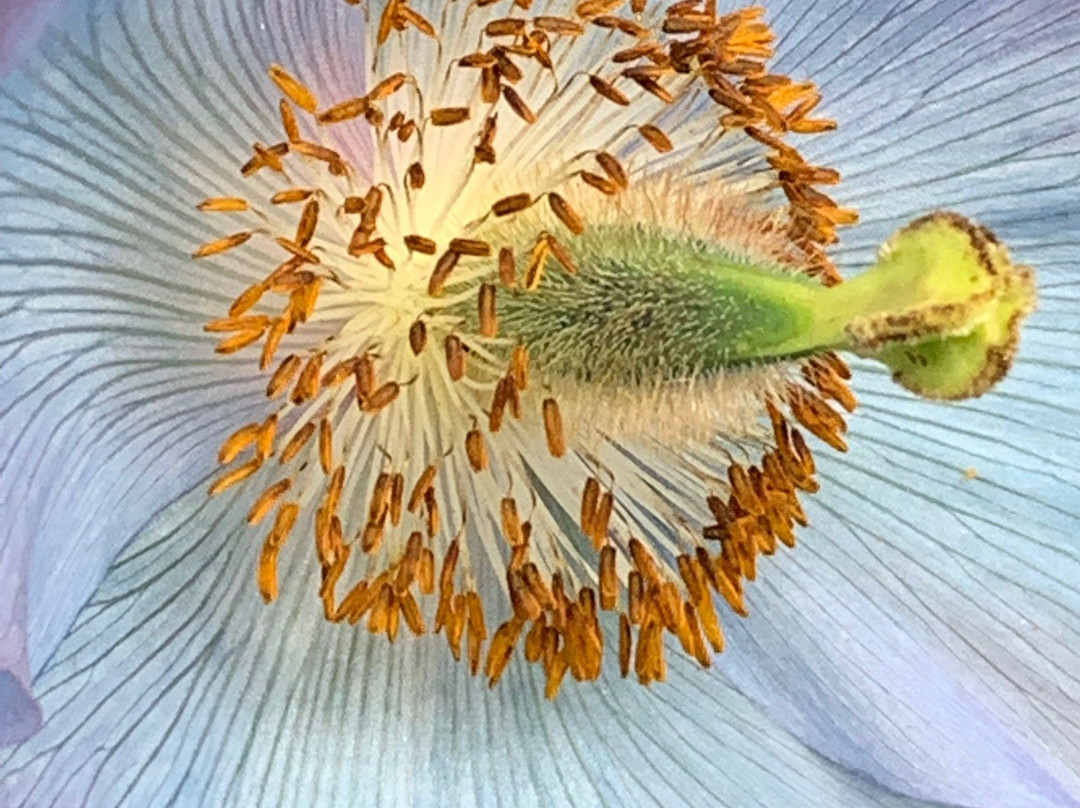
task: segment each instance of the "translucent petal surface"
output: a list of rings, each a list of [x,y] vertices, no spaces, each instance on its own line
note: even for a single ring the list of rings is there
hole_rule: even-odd
[[[208,504],[200,489],[152,522],[116,563],[37,683],[49,723],[33,740],[0,759],[0,797],[18,805],[234,805],[525,806],[556,805],[879,806],[911,808],[924,804],[902,800],[833,765],[796,742],[726,683],[673,657],[670,683],[651,692],[610,677],[597,686],[568,684],[556,704],[543,701],[541,684],[523,665],[512,665],[505,681],[492,691],[453,660],[443,644],[406,638],[393,647],[361,630],[343,631],[322,621],[320,604],[310,594],[317,570],[303,547],[288,545],[281,572],[289,584],[269,611],[251,585],[252,549],[242,530],[230,529],[230,497]]]
[[[758,622],[733,643],[731,675],[787,726],[823,752],[891,783],[905,782],[927,797],[970,804],[1075,804],[1079,793],[1075,772],[1080,766],[1076,642],[1080,621],[1079,476],[1071,459],[1080,455],[1080,433],[1076,258],[1080,251],[1080,215],[1068,196],[1077,179],[1076,84],[1080,29],[1068,3],[921,3],[887,7],[875,2],[776,8],[787,68],[807,71],[821,82],[832,114],[849,124],[820,144],[820,156],[844,172],[843,199],[860,207],[864,223],[846,238],[840,256],[852,268],[868,262],[881,240],[907,219],[939,206],[960,210],[995,228],[1020,260],[1039,272],[1040,309],[1030,320],[1012,377],[987,397],[957,406],[930,406],[905,395],[872,368],[858,368],[862,409],[851,422],[851,454],[822,461],[824,487],[800,551],[782,559],[750,597]]]
[[[226,269],[190,261],[193,246],[219,235],[229,217],[208,221],[193,206],[209,192],[241,192],[239,171],[226,171],[275,116],[263,70],[272,57],[301,52],[312,57],[311,75],[328,86],[358,81],[347,69],[309,55],[329,51],[327,37],[350,38],[348,21],[332,26],[339,4],[323,3],[330,28],[311,30],[297,10],[258,5],[215,9],[129,3],[123,12],[108,5],[71,8],[66,30],[46,36],[41,52],[4,83],[0,103],[0,270],[2,277],[0,360],[4,369],[0,462],[5,518],[0,530],[4,582],[0,623],[0,663],[25,681],[26,669],[39,670],[114,557],[150,514],[204,473],[224,430],[244,418],[259,397],[248,370],[216,358],[200,324],[229,303],[222,282],[243,283],[253,265],[234,261]],[[29,649],[22,643],[22,602],[29,613]],[[293,33],[270,41],[269,28]]]
[[[380,803],[540,804],[552,799],[583,804],[888,804],[885,796],[800,748],[771,719],[829,758],[907,793],[968,805],[1070,805],[1077,799],[1077,526],[1076,293],[1077,217],[1068,195],[1075,185],[1077,28],[1067,3],[791,3],[769,9],[782,37],[783,67],[818,80],[843,127],[816,150],[846,174],[841,199],[861,206],[865,222],[839,253],[857,267],[901,220],[941,205],[983,218],[1039,273],[1043,305],[1026,333],[1020,364],[998,394],[961,407],[937,408],[911,400],[868,369],[861,375],[862,414],[852,422],[852,454],[821,464],[828,483],[799,550],[776,560],[751,592],[752,621],[730,632],[730,650],[716,665],[749,699],[698,672],[674,668],[674,685],[651,694],[619,686],[568,692],[553,709],[540,701],[532,678],[512,667],[507,688],[488,694],[468,681],[436,642],[392,649],[321,625],[299,581],[268,620],[249,581],[254,551],[206,511],[185,526],[201,495],[142,533],[51,660],[50,655],[115,552],[158,510],[209,468],[212,446],[252,399],[231,365],[212,361],[197,324],[226,301],[215,271],[188,261],[191,246],[214,234],[189,204],[209,188],[229,189],[220,169],[274,123],[263,67],[283,54],[346,85],[341,68],[310,55],[355,47],[341,2],[301,12],[243,6],[223,14],[165,8],[119,16],[100,8],[102,37],[55,43],[0,100],[0,207],[5,425],[0,454],[21,476],[0,475],[16,514],[0,540],[29,578],[30,658],[50,723],[3,765],[12,802],[139,803],[355,803],[376,792]],[[188,112],[178,126],[173,93]]]

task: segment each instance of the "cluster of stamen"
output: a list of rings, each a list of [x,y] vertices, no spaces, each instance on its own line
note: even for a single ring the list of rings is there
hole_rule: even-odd
[[[574,256],[573,239],[585,232],[590,208],[627,192],[644,169],[631,160],[639,143],[657,159],[698,150],[662,127],[665,111],[706,93],[718,110],[710,143],[731,132],[767,153],[774,188],[787,196],[787,235],[800,268],[830,284],[839,279],[822,250],[854,216],[814,187],[839,181],[835,170],[808,165],[782,136],[825,131],[834,123],[809,117],[821,99],[814,85],[767,72],[773,36],[757,8],[719,16],[710,3],[682,2],[650,15],[643,0],[603,0],[583,0],[569,16],[527,16],[531,0],[513,0],[515,14],[470,21],[490,47],[442,56],[448,75],[470,75],[473,92],[450,104],[403,69],[378,79],[367,93],[322,108],[313,92],[279,65],[269,75],[280,91],[284,141],[255,147],[240,173],[282,180],[265,211],[242,198],[216,197],[201,203],[202,211],[257,215],[268,223],[202,244],[194,257],[214,256],[266,235],[283,261],[236,297],[225,316],[205,328],[223,334],[216,351],[227,355],[261,343],[259,368],[269,373],[265,395],[277,408],[265,420],[245,425],[225,440],[218,459],[229,468],[209,488],[212,496],[269,469],[274,455],[283,473],[256,498],[246,518],[255,526],[274,516],[257,564],[257,586],[268,603],[278,597],[278,556],[305,514],[309,513],[321,575],[319,594],[327,621],[365,625],[394,642],[402,622],[416,636],[428,632],[429,598],[435,607],[430,630],[443,633],[454,656],[497,683],[520,644],[527,660],[544,666],[547,696],[554,697],[567,672],[580,681],[599,677],[606,643],[601,613],[618,614],[618,667],[646,684],[665,679],[665,632],[704,667],[725,644],[714,595],[745,617],[744,582],[757,576],[757,557],[795,543],[794,525],[807,523],[797,493],[816,491],[812,453],[787,413],[811,434],[842,451],[845,422],[830,401],[849,411],[855,406],[842,360],[829,353],[801,363],[801,375],[766,403],[773,437],[749,442],[761,452],[758,464],[730,461],[726,481],[709,480],[699,523],[684,552],[654,552],[618,505],[614,477],[577,444],[543,368],[530,368],[528,345],[499,329],[499,295],[527,294],[543,285],[546,271],[587,272]],[[503,148],[526,154],[525,135],[500,141],[497,112],[505,105],[525,129],[543,130],[546,111],[583,86],[605,105],[642,114],[614,138],[571,155],[564,170],[525,190],[501,189],[470,216],[438,217],[440,232],[412,232],[410,215],[432,207],[449,209],[481,183],[478,169],[496,170]],[[591,466],[581,483],[579,528],[593,554],[569,553],[552,530],[536,531],[512,476],[500,433],[512,422],[515,436],[542,432],[549,456],[567,476]],[[510,481],[497,509],[509,612],[491,634],[475,568],[486,525],[452,497],[498,472]],[[424,160],[433,132],[459,129],[465,176],[449,198],[418,201],[440,167]],[[402,0],[390,0],[378,16],[374,65],[396,35],[440,39],[437,27]],[[610,74],[561,75],[560,64],[590,28],[608,32]],[[377,166],[371,172],[324,142],[337,125],[367,127]],[[502,222],[542,222],[529,238],[499,244]],[[336,334],[306,346],[297,341],[301,325],[330,323]],[[291,205],[302,206],[294,229],[275,234],[268,222]],[[527,64],[555,85],[547,97],[525,79]],[[395,176],[380,175],[380,159],[405,155]],[[454,311],[464,300],[474,307],[473,330]],[[437,407],[440,429],[415,422]],[[479,0],[469,14],[486,14],[497,0]],[[294,171],[323,178],[297,185]],[[425,94],[437,95],[440,105],[424,107]],[[377,449],[357,457],[356,445]]]

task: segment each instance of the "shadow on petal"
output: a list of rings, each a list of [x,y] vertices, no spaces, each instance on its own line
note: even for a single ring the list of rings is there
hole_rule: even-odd
[[[0,670],[0,746],[18,744],[28,739],[40,729],[42,722],[42,709],[22,681],[9,670]]]

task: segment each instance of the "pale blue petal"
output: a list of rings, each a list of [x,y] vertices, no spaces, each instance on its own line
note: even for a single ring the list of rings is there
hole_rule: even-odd
[[[1077,343],[1064,316],[1077,302],[1061,272],[1075,257],[1076,222],[1062,200],[1074,143],[1067,140],[1068,80],[1044,93],[1012,93],[1012,58],[1040,77],[1057,62],[1034,58],[1077,39],[1063,17],[1028,39],[1020,24],[1000,29],[995,59],[977,59],[988,28],[959,24],[960,46],[947,45],[954,3],[792,4],[773,13],[781,28],[797,20],[788,66],[819,78],[855,139],[824,139],[820,151],[852,179],[844,191],[869,214],[845,256],[858,263],[900,217],[943,204],[981,215],[1019,250],[1049,241],[1043,284],[1065,289],[1056,321],[1036,320],[1053,371],[1021,363],[1010,395],[961,410],[1018,432],[1016,457],[1002,457],[999,438],[957,444],[993,489],[964,512],[930,509],[918,493],[960,490],[959,465],[941,462],[941,442],[963,436],[955,410],[931,412],[870,379],[861,390],[867,407],[851,443],[877,441],[824,469],[838,491],[813,514],[822,529],[777,563],[753,593],[754,622],[734,635],[724,668],[755,702],[680,666],[658,700],[633,688],[570,692],[552,709],[539,702],[533,681],[510,674],[510,688],[488,696],[467,683],[436,643],[412,644],[393,653],[300,613],[296,593],[275,607],[281,623],[268,622],[250,583],[251,547],[222,531],[180,531],[166,539],[157,525],[127,554],[46,669],[40,683],[50,725],[6,762],[4,786],[15,799],[48,802],[64,794],[111,806],[127,791],[133,804],[241,804],[488,803],[679,804],[775,805],[889,804],[885,796],[802,749],[766,721],[758,707],[829,757],[898,789],[972,804],[1065,805],[1077,743],[1067,717],[1076,700],[1067,650],[1076,633],[1075,555],[1048,552],[1075,537],[1076,478],[1067,472],[1076,423],[1068,402],[1077,380],[1067,352]],[[207,92],[193,63],[218,78],[228,60],[185,39],[220,33],[246,43],[261,36],[257,23],[131,26],[129,49],[150,29],[175,57],[152,70],[102,47],[117,63],[108,84],[141,75],[125,103],[138,104],[144,126],[85,95],[87,61],[69,78],[39,62],[35,82],[53,82],[55,118],[20,122],[18,106],[4,101],[0,127],[63,134],[0,153],[11,187],[26,198],[26,178],[87,193],[86,177],[66,167],[72,97],[110,142],[79,144],[90,166],[136,160],[111,180],[121,191],[105,201],[118,237],[95,248],[94,261],[140,269],[133,239],[157,238],[165,275],[190,279],[189,245],[207,237],[206,225],[168,198],[155,201],[165,219],[124,199],[161,179],[161,191],[206,189],[204,149],[224,164],[271,122],[260,71],[241,61],[225,92]],[[28,343],[21,395],[38,404],[63,402],[78,467],[48,497],[42,535],[53,535],[52,563],[74,557],[61,541],[74,527],[104,532],[78,537],[87,567],[42,574],[56,587],[36,597],[62,616],[44,625],[35,668],[45,661],[107,560],[136,528],[122,519],[152,513],[209,465],[209,450],[191,449],[220,436],[223,424],[199,406],[219,379],[210,372],[181,391],[147,367],[143,385],[178,417],[149,433],[140,422],[139,393],[101,378],[108,405],[98,420],[78,421],[82,399],[46,372],[50,367],[82,380],[118,356],[176,361],[175,337],[161,348],[160,298],[144,288],[145,342],[109,336],[96,357],[68,337]],[[998,86],[966,98],[968,115],[918,117],[927,76],[945,75],[938,50],[978,89],[983,69],[1001,68]],[[203,301],[223,303],[204,276],[170,290],[172,333],[192,340],[181,359],[209,349],[195,338]],[[43,289],[60,326],[67,310],[94,309],[93,327],[109,329],[113,289],[92,296],[58,276]],[[50,451],[50,474],[64,444],[33,422],[33,406],[25,406],[24,456]],[[68,226],[78,206],[57,194],[66,216],[29,206],[1,227]],[[894,562],[911,546],[943,554],[946,571],[896,574]],[[72,494],[98,475],[134,485],[103,502]],[[1038,171],[1020,179],[1000,163],[1016,134]],[[171,487],[143,480],[150,463],[136,462],[156,442]],[[78,260],[41,231],[24,242],[47,259]],[[921,418],[940,423],[934,445],[896,432]],[[1016,611],[986,600],[993,584],[1027,600]],[[177,133],[169,92],[198,108]],[[879,468],[908,452],[911,469],[882,481]],[[113,442],[96,449],[94,424],[115,419]],[[1066,9],[1027,2],[1011,6],[1013,15]],[[968,132],[972,110],[999,116]],[[1020,19],[980,4],[988,21]],[[1044,117],[1006,115],[1042,103]],[[967,762],[958,753],[986,730]],[[170,443],[180,423],[194,434]],[[117,455],[132,435],[146,442]],[[935,614],[939,594],[951,609]],[[929,522],[930,538],[913,528]]]
[[[1080,291],[1074,276],[1080,253],[1080,213],[1075,198],[1079,147],[1080,22],[1071,3],[1025,2],[818,3],[773,9],[782,37],[786,69],[818,79],[842,128],[810,150],[846,175],[837,197],[862,209],[865,222],[846,236],[838,254],[849,268],[866,264],[882,239],[909,218],[941,206],[956,209],[994,227],[1021,262],[1036,266],[1041,305],[1025,331],[1019,360],[1009,380],[983,399],[952,406],[918,402],[873,368],[859,366],[856,385],[863,407],[851,421],[850,454],[840,457],[820,452],[823,489],[810,511],[814,522],[797,551],[767,564],[750,597],[754,618],[733,639],[726,668],[740,687],[790,730],[827,756],[908,793],[970,805],[1075,805],[1080,798],[1080,657],[1080,478],[1075,461],[1080,455],[1080,336],[1076,324]]]
[[[196,263],[189,258],[194,246],[243,226],[225,216],[210,221],[193,208],[205,196],[245,192],[236,165],[260,134],[277,127],[275,96],[264,67],[275,58],[297,57],[315,86],[359,86],[360,77],[333,60],[313,55],[341,52],[355,40],[356,15],[329,0],[302,10],[290,4],[225,4],[211,11],[203,4],[117,3],[69,4],[63,26],[44,38],[38,53],[0,87],[0,363],[5,374],[0,399],[0,493],[5,517],[0,528],[0,670],[10,670],[25,689],[29,674],[41,668],[114,557],[151,514],[211,468],[215,443],[258,408],[260,383],[238,362],[221,361],[200,325],[228,307],[226,290],[256,276],[258,262],[252,258]],[[312,27],[309,16],[321,9],[330,27]]]
[[[307,548],[294,540],[282,558],[282,596],[271,606],[264,606],[253,583],[252,539],[232,518],[241,505],[225,497],[210,503],[199,488],[149,525],[117,561],[37,682],[49,722],[35,738],[0,759],[0,798],[16,806],[159,806],[401,806],[725,806],[777,808],[823,806],[915,808],[926,804],[900,799],[808,751],[727,684],[671,654],[670,683],[649,691],[609,674],[598,684],[566,684],[556,703],[545,703],[535,669],[518,658],[495,691],[454,662],[441,639],[400,639],[395,647],[363,630],[346,630],[324,623],[315,590],[317,567]]]

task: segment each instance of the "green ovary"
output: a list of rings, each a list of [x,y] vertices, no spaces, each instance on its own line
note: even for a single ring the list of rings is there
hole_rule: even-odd
[[[849,351],[884,362],[900,384],[926,397],[955,399],[982,394],[1008,370],[1019,336],[1019,323],[1034,306],[1034,279],[1029,269],[1011,265],[1007,252],[989,232],[954,214],[938,213],[908,225],[884,245],[878,264],[848,282],[829,288],[778,266],[753,263],[705,242],[638,226],[597,226],[571,242],[582,271],[573,276],[559,270],[552,259],[539,289],[502,294],[499,301],[500,333],[524,340],[537,364],[550,374],[590,382],[630,385],[682,379],[742,366],[786,361],[830,350]]]

